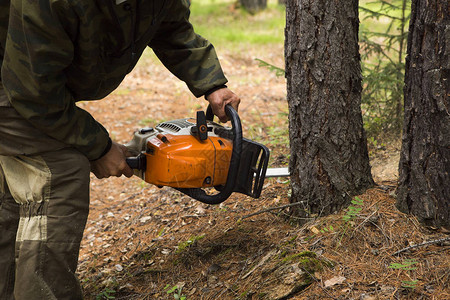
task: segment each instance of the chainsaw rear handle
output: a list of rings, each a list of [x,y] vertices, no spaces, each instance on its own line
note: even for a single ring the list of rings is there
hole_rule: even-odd
[[[227,178],[225,185],[221,188],[219,193],[214,195],[208,195],[202,188],[178,188],[179,191],[201,202],[214,205],[224,202],[233,193],[235,186],[241,158],[243,138],[242,137],[242,128],[239,116],[235,109],[230,105],[225,105],[225,111],[232,124],[233,140],[233,148]],[[209,104],[206,114],[206,120],[212,121],[214,117],[211,106]]]
[[[146,156],[142,154],[137,155],[139,156],[133,157],[128,157],[126,158],[126,162],[129,166],[132,169],[141,170],[145,170],[146,166]]]

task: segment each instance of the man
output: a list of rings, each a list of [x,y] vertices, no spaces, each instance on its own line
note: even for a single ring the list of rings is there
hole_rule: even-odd
[[[2,65],[0,91],[0,299],[81,299],[82,295],[75,273],[80,243],[88,214],[89,200],[89,171],[93,172],[98,178],[113,176],[132,176],[132,171],[125,161],[126,147],[110,140],[107,130],[87,112],[75,106],[77,101],[101,99],[113,91],[133,68],[146,47],[150,46],[168,69],[186,83],[196,97],[205,96],[221,121],[227,121],[224,106],[229,103],[237,110],[240,99],[224,85],[227,81],[222,71],[213,47],[209,42],[195,34],[189,21],[189,0],[0,0],[0,61]]]

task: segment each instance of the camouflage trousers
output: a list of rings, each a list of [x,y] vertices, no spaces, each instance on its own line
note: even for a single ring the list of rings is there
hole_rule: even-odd
[[[71,148],[33,156],[0,156],[0,299],[26,300],[31,299],[82,299],[81,289],[75,274],[78,259],[79,249],[89,210],[89,163],[85,157]]]
[[[0,105],[0,300],[65,299],[82,299],[81,289],[75,273],[78,260],[79,249],[89,210],[89,180],[90,164],[86,157],[79,152],[33,130],[30,125],[21,120],[13,108]]]

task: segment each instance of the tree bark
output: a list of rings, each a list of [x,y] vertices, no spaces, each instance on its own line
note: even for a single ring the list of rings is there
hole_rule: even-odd
[[[358,31],[359,25],[357,0],[332,1],[320,0],[287,1],[286,13],[285,51],[287,86],[287,95],[289,107],[291,154],[290,164],[292,191],[291,202],[304,202],[303,208],[293,212],[299,217],[308,217],[319,214],[328,214],[336,212],[349,202],[352,196],[361,193],[374,184],[371,173],[361,111],[361,72],[358,39]]]
[[[432,227],[445,227],[450,228],[450,213],[449,209],[450,195],[450,109],[449,101],[450,87],[450,10],[448,0],[412,0],[412,6],[407,51],[405,79],[405,112],[401,155],[399,167],[399,185],[397,193],[397,207],[404,212],[416,215],[421,222]]]
[[[254,14],[258,12],[267,8],[267,0],[240,0],[241,5],[243,6],[245,10],[249,12],[250,14]]]

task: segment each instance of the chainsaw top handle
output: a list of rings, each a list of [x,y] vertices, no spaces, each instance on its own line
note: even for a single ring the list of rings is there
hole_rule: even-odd
[[[220,188],[220,193],[213,195],[208,195],[202,188],[178,188],[179,191],[201,202],[208,204],[219,204],[225,201],[233,193],[238,175],[238,172],[241,158],[243,138],[242,137],[242,128],[239,116],[236,110],[230,105],[225,105],[225,111],[232,124],[233,140],[233,145],[232,154],[228,171],[227,180],[224,186]],[[214,117],[211,106],[208,106],[206,114],[206,120],[212,121]]]

